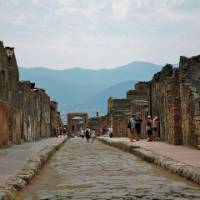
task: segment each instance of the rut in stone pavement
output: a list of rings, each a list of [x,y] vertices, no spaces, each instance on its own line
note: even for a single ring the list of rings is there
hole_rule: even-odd
[[[121,199],[128,200],[135,199],[154,200],[158,199],[167,200],[179,200],[190,199],[195,200],[200,199],[200,187],[168,173],[163,170],[143,161],[142,161],[133,155],[103,144],[97,141],[93,143],[88,143],[82,139],[70,139],[53,157],[49,163],[41,173],[35,182],[19,195],[25,200],[70,199],[95,199]]]

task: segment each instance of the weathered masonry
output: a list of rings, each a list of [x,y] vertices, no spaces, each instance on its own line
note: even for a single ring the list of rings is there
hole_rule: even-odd
[[[173,144],[177,144],[190,145],[195,147],[199,147],[200,143],[200,77],[200,56],[195,56],[190,58],[182,57],[180,58],[179,69],[174,69],[172,65],[167,65],[163,68],[161,72],[155,74],[153,79],[150,83],[150,101],[149,108],[152,115],[158,115],[160,118],[160,129],[161,139],[168,142]]]
[[[110,125],[113,129],[113,136],[116,137],[121,137],[128,136],[127,124],[129,119],[132,114],[135,114],[142,119],[144,118],[145,120],[148,109],[148,83],[146,82],[138,82],[133,90],[129,90],[127,93],[127,98],[125,99],[117,99],[109,98],[108,103],[108,116],[110,123]],[[144,123],[143,122],[142,132],[144,133],[145,127]],[[143,135],[144,138],[144,134]]]
[[[86,113],[68,113],[67,115],[67,119],[68,129],[69,133],[71,133],[75,134],[81,130],[82,129],[86,129],[88,125],[88,114]]]
[[[108,103],[108,116],[110,123],[110,127],[114,128],[113,129],[113,136],[118,137],[127,136],[128,132],[127,131],[128,118],[130,114],[131,107],[130,102],[128,99],[117,99],[109,98]]]
[[[0,147],[4,145],[8,145],[10,141],[17,144],[21,142],[21,131],[22,111],[21,113],[19,98],[20,98],[19,91],[19,76],[17,64],[14,52],[14,48],[8,47],[4,47],[2,42],[0,42]]]
[[[160,120],[160,124],[159,129],[161,140],[176,145],[189,145],[200,149],[200,56],[195,56],[190,58],[182,57],[180,59],[179,67],[174,69],[172,65],[168,64],[159,72],[154,75],[152,80],[148,82],[140,82],[135,85],[135,89],[127,92],[127,99],[114,99],[110,98],[108,101],[108,114],[107,116],[110,120],[110,124],[113,128],[113,136],[117,137],[122,136],[127,136],[127,122],[129,117],[133,114],[137,115],[143,120],[142,127],[142,137],[146,138],[146,129],[145,131],[147,115],[158,116]]]
[[[51,135],[50,128],[50,99],[43,89],[41,89],[35,88],[35,84],[28,81],[22,81],[20,83],[21,107],[23,111],[22,118],[23,116],[23,121],[22,125],[23,129],[22,131],[23,135],[23,139],[26,141],[34,141],[40,139],[38,138],[43,138],[48,137]]]
[[[2,42],[0,42],[0,147],[9,145],[11,143],[19,144],[23,141],[33,141],[53,135],[52,131],[53,133],[51,122],[53,122],[55,126],[59,126],[60,121],[56,124],[54,119],[55,115],[52,113],[57,112],[57,118],[60,118],[57,111],[57,107],[52,109],[50,98],[43,89],[36,88],[34,83],[32,83],[29,81],[19,81],[19,73],[14,51],[14,48],[10,47],[4,47]]]
[[[98,136],[104,134],[107,128],[111,126],[110,118],[106,115],[107,116],[99,116],[91,118],[88,120],[88,124],[90,128],[91,129],[95,129],[96,131],[96,133]]]
[[[58,110],[58,103],[55,101],[51,101],[50,104],[50,116],[51,132],[51,136],[56,136],[56,130],[57,128],[62,126],[62,120],[61,122],[60,112]]]
[[[167,64],[165,67],[163,67],[162,71],[155,74],[152,81],[150,81],[150,84],[149,88],[150,92],[149,109],[152,116],[156,116],[155,115],[159,116],[160,122],[160,132],[161,140],[166,141],[173,144],[180,144],[182,143],[181,132],[181,118],[180,105],[181,107],[180,91],[179,78],[178,69],[173,69],[172,65]]]

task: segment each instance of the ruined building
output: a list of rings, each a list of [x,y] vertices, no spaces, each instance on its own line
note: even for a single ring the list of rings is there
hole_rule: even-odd
[[[113,135],[116,137],[123,136],[127,136],[127,122],[128,118],[131,114],[135,114],[143,119],[142,128],[142,137],[146,138],[146,120],[148,113],[153,117],[158,116],[160,120],[159,132],[162,141],[165,141],[172,144],[181,145],[188,145],[200,148],[200,56],[195,56],[190,58],[182,57],[180,59],[179,67],[174,69],[172,65],[168,64],[159,72],[154,75],[152,80],[148,82],[140,82],[135,85],[135,89],[127,92],[127,99],[114,99],[110,98],[108,101],[108,116],[111,122],[111,126],[113,126]]]
[[[134,114],[142,120],[141,133],[141,137],[144,138],[146,137],[146,118],[148,114],[149,110],[148,111],[149,99],[149,83],[147,82],[137,82],[139,83],[135,84],[135,89],[133,90],[129,90],[127,93],[127,99],[129,100],[131,107],[130,114]]]
[[[179,78],[178,69],[173,69],[172,65],[167,64],[162,70],[162,71],[154,75],[153,80],[150,81],[149,92],[149,108],[151,116],[159,116],[160,122],[160,132],[161,140],[166,141],[173,144],[180,144],[182,143],[181,138],[181,117],[180,106],[181,102],[180,97],[180,91]]]
[[[98,135],[99,136],[104,134],[107,128],[111,126],[110,118],[106,115],[107,116],[98,116],[91,118],[88,120],[88,124],[90,129],[95,129],[96,133],[96,135]]]
[[[14,52],[14,48],[8,47],[4,47],[2,42],[0,42],[0,147],[9,145],[11,143],[19,144],[22,141],[33,141],[37,140],[41,138],[49,137],[51,134],[51,118],[51,114],[55,110],[51,110],[50,99],[49,97],[43,89],[35,88],[35,84],[28,81],[19,81],[19,75],[18,68]]]
[[[56,101],[51,101],[50,104],[50,116],[51,132],[51,136],[56,136],[56,130],[57,128],[62,126],[62,120],[61,122],[60,112],[58,112],[58,105]]]
[[[108,116],[110,123],[110,127],[114,128],[113,129],[113,136],[115,137],[119,137],[128,136],[127,130],[128,118],[130,116],[130,112],[131,108],[130,101],[127,99],[114,99],[110,97],[108,101]]]
[[[110,98],[108,101],[108,114],[102,118],[95,119],[95,125],[99,130],[103,127],[113,127],[113,137],[127,137],[127,126],[129,117],[133,114],[137,115],[143,120],[142,127],[142,137],[146,138],[146,123],[147,115],[158,116],[160,120],[159,130],[160,138],[163,141],[177,145],[187,145],[200,148],[200,56],[195,56],[190,58],[182,57],[180,59],[179,67],[174,69],[172,65],[168,64],[159,72],[154,75],[152,80],[148,82],[140,82],[135,85],[135,89],[127,91],[127,99],[116,99]]]
[[[14,48],[6,47],[5,49],[2,42],[0,42],[0,147],[4,145],[7,145],[11,141],[17,144],[21,142],[21,129],[22,113],[20,108],[19,97],[20,99],[19,92],[19,76],[17,64],[14,52]]]
[[[86,113],[68,113],[67,115],[67,119],[68,129],[69,133],[75,134],[79,132],[80,132],[81,129],[86,129],[88,126],[88,114]]]
[[[180,59],[179,68],[174,69],[172,65],[166,65],[162,70],[162,71],[154,75],[153,79],[150,83],[150,87],[149,89],[150,95],[149,108],[152,115],[158,115],[160,118],[160,131],[161,139],[170,143],[175,144],[192,145],[190,146],[198,147],[200,144],[200,134],[199,130],[200,126],[200,64],[200,56],[190,57],[192,58],[181,57]]]
[[[50,126],[50,99],[43,89],[41,89],[35,88],[35,84],[30,82],[31,81],[24,81],[20,82],[20,94],[21,98],[20,100],[22,112],[22,120],[23,118],[22,129],[23,139],[26,141],[34,141],[39,139],[40,138],[48,137],[51,135]]]
[[[143,118],[144,115],[145,117],[148,110],[148,83],[146,82],[140,82],[136,84],[134,89],[127,92],[127,98],[125,99],[117,99],[109,98],[108,103],[108,117],[110,120],[110,125],[113,129],[113,136],[116,137],[121,137],[128,136],[128,132],[127,128],[128,122],[129,119],[132,114],[136,114],[138,117]]]

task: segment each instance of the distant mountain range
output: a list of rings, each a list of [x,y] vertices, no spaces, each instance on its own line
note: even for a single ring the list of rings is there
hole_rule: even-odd
[[[132,62],[132,63],[112,69],[91,70],[89,69],[77,68],[61,70],[54,70],[46,68],[39,67],[33,68],[25,68],[21,67],[19,68],[20,76],[20,80],[30,80],[36,83],[36,86],[39,87],[44,88],[50,96],[54,99],[58,101],[61,112],[64,119],[67,112],[88,112],[93,117],[97,110],[101,114],[105,114],[107,110],[107,99],[111,96],[114,98],[125,98],[127,90],[134,88],[134,84],[138,81],[147,81],[151,79],[154,73],[161,70],[161,66],[154,64],[146,62]]]

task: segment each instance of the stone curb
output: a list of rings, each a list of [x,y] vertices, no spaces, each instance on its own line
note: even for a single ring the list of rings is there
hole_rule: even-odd
[[[67,140],[67,138],[65,138],[59,144],[55,144],[49,145],[45,147],[39,151],[31,155],[26,162],[22,170],[16,175],[10,178],[9,179],[4,186],[0,186],[0,200],[14,200],[16,197],[16,192],[20,191],[25,185],[29,184],[31,180],[35,177],[40,170],[50,158]]]
[[[134,145],[129,145],[125,142],[119,142],[109,141],[103,138],[99,138],[97,139],[105,144],[121,149],[125,151],[133,154],[150,163],[152,163],[161,167],[169,171],[170,172],[178,175],[194,182],[198,184],[200,184],[200,167],[195,167],[191,165],[186,164],[178,161],[176,161],[168,157],[157,154],[149,150],[144,149]]]

